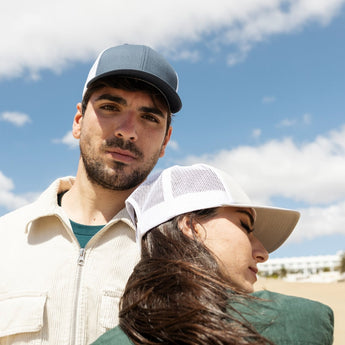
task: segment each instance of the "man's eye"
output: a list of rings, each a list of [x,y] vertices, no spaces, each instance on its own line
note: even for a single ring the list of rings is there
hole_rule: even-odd
[[[108,111],[117,111],[118,109],[118,107],[116,105],[112,104],[106,104],[99,107],[102,109]]]
[[[152,122],[159,123],[159,121],[156,116],[149,114],[144,114],[143,117],[145,119]]]

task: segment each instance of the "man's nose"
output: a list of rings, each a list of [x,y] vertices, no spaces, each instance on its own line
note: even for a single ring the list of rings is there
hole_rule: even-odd
[[[114,135],[125,140],[136,141],[137,139],[137,126],[134,114],[130,112],[126,112],[119,118],[118,119],[119,121],[116,127]]]

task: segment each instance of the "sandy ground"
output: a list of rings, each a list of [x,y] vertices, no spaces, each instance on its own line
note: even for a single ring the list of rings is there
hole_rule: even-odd
[[[335,318],[334,341],[333,345],[345,345],[345,282],[337,283],[314,283],[292,282],[287,282],[277,279],[267,279],[259,278],[259,279],[255,286],[255,290],[260,290],[265,289],[276,292],[307,298],[321,302],[331,307],[333,310]]]

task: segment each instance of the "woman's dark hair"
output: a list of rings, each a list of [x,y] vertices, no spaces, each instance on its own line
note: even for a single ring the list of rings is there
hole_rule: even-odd
[[[142,239],[142,256],[129,279],[120,303],[120,326],[123,330],[135,344],[187,344],[191,345],[228,344],[272,344],[264,338],[231,306],[231,302],[240,303],[249,298],[246,294],[235,291],[229,279],[221,270],[216,258],[198,239],[196,233],[193,238],[184,234],[178,226],[183,217],[188,217],[190,227],[196,221],[213,217],[218,210],[214,208],[194,212],[179,216],[149,231]]]
[[[157,88],[139,79],[132,78],[128,77],[116,76],[109,76],[98,80],[91,84],[86,91],[82,101],[82,114],[84,115],[88,103],[92,94],[96,91],[104,87],[111,87],[116,88],[127,91],[141,91],[146,93],[151,96],[153,102],[156,106],[157,103],[162,104],[165,108],[167,112],[167,122],[166,133],[171,125],[172,115],[169,106],[164,96],[159,92]]]

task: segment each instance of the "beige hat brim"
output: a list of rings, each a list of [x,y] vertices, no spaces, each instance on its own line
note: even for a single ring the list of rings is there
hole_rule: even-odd
[[[290,235],[294,229],[300,217],[300,213],[297,211],[278,208],[257,206],[252,206],[256,212],[256,218],[254,234],[258,238],[269,253],[273,252],[283,244]]]

